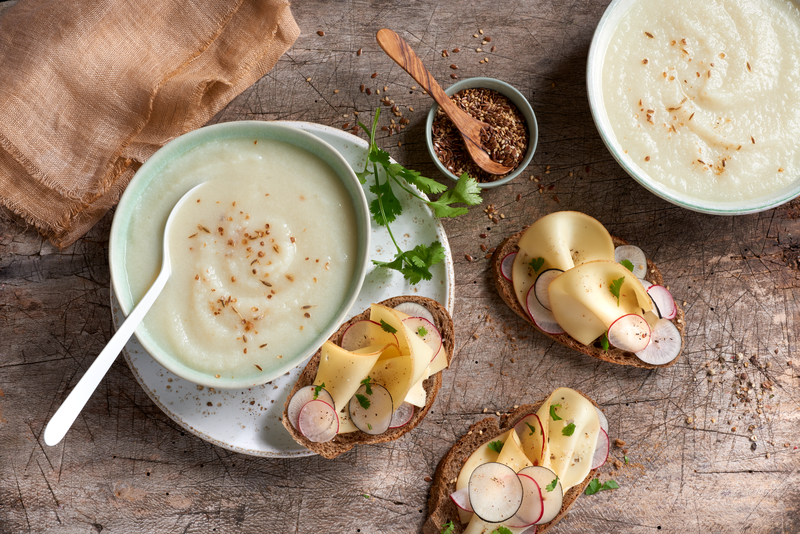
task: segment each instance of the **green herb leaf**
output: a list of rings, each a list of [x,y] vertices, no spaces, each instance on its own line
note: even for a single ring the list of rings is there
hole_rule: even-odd
[[[550,416],[553,421],[563,420],[562,419],[562,418],[555,413],[555,409],[561,407],[561,405],[559,404],[555,404],[550,406]]]
[[[620,291],[626,277],[622,277],[612,281],[610,285],[610,291],[617,299],[618,307],[620,302]]]
[[[625,464],[628,464],[629,462],[629,458],[626,456],[624,456],[624,460]]]
[[[512,534],[511,530],[510,530],[506,527],[501,525],[490,534]]]
[[[612,479],[610,479],[603,484],[601,488],[601,491],[605,490],[609,490],[618,489],[620,487],[616,481]]]
[[[542,267],[544,263],[544,258],[540,257],[533,259],[528,263],[529,267],[533,270],[534,274],[537,274],[538,272]]]
[[[617,482],[613,480],[609,480],[601,485],[599,478],[592,480],[587,487],[585,491],[585,495],[592,495],[600,491],[611,490],[620,488]]]
[[[371,430],[372,430],[373,427],[372,426],[370,423],[367,423],[368,429]]]
[[[441,531],[440,530],[440,534],[451,534],[454,532],[455,526],[452,521],[448,521],[448,522],[444,524]]]
[[[397,329],[396,329],[387,323],[382,319],[381,318],[380,324],[382,329],[387,332],[393,334],[397,333]]]
[[[534,435],[536,432],[536,428],[529,423],[527,422],[525,422],[525,423],[531,431],[529,435]]]
[[[368,376],[360,382],[362,384],[366,386],[365,391],[367,395],[372,395],[373,393],[371,386],[371,378],[372,377]]]
[[[320,391],[325,387],[325,383],[324,382],[320,385],[318,385],[314,387],[314,394],[313,398],[315,401],[318,397]]]
[[[609,350],[610,346],[606,332],[604,332],[600,339],[602,350],[607,352]]]
[[[574,432],[576,427],[574,423],[570,423],[569,425],[565,426],[562,430],[562,435],[567,436],[572,436]]]
[[[371,403],[369,399],[364,395],[360,394],[357,393],[355,396],[357,400],[363,409],[367,409],[370,407]]]
[[[379,197],[373,200],[370,205],[370,211],[377,224],[381,226],[387,226],[387,224],[393,222],[402,212],[402,206],[393,191],[390,182],[387,181],[379,185],[376,184],[369,187],[371,192]],[[383,211],[380,210],[382,205]]]
[[[634,268],[634,267],[633,263],[629,260],[625,259],[620,262],[621,266],[622,265],[630,271],[633,272]]]
[[[500,453],[503,447],[503,442],[499,440],[495,440],[497,441],[493,441],[488,444],[488,448],[494,451],[495,452]]]
[[[446,186],[432,179],[423,176],[418,172],[410,169],[406,169],[400,164],[394,163],[387,166],[387,172],[394,178],[402,178],[407,182],[415,186],[426,195],[437,194],[447,190]]]
[[[558,483],[558,476],[556,476],[556,477],[551,483],[546,486],[546,491],[551,492],[555,489]]]
[[[426,336],[428,332],[424,327],[420,326],[417,331],[417,332],[420,337],[424,337]]]
[[[439,241],[435,241],[430,246],[420,245],[409,251],[404,252],[400,251],[392,262],[384,262],[373,260],[374,264],[382,267],[386,267],[400,271],[404,276],[412,285],[417,283],[421,280],[429,280],[433,277],[430,271],[430,267],[442,261],[445,256],[445,250]]]

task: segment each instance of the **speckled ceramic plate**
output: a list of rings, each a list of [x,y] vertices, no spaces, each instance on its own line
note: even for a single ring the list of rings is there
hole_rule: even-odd
[[[315,454],[296,443],[283,428],[280,419],[284,402],[305,362],[285,375],[267,384],[242,390],[205,388],[176,376],[157,363],[142,347],[134,336],[123,349],[123,353],[138,382],[153,401],[170,417],[188,431],[213,444],[244,454],[268,457],[289,457]],[[432,298],[444,304],[452,314],[454,303],[454,278],[452,257],[444,230],[428,208],[401,191],[395,191],[404,207],[404,212],[392,225],[393,232],[404,249],[420,243],[428,244],[437,239],[445,246],[446,260],[432,269],[433,278],[411,287],[398,272],[369,267],[362,289],[349,317],[361,312],[372,303],[397,295],[415,294]],[[366,141],[345,132],[322,125],[300,122],[283,122],[315,135],[333,146],[357,172],[364,169],[368,145]],[[388,261],[394,256],[394,248],[387,232],[372,222],[372,258]],[[112,287],[111,301],[114,324],[117,328],[124,319]],[[367,199],[370,203],[375,196],[366,191]]]

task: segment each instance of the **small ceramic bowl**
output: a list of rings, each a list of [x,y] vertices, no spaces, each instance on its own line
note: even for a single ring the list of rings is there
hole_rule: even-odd
[[[460,80],[446,89],[445,93],[450,96],[464,89],[483,88],[493,90],[505,96],[520,110],[526,122],[529,136],[527,153],[516,169],[505,177],[492,182],[478,182],[480,188],[493,188],[508,183],[521,173],[529,164],[536,149],[538,138],[538,125],[532,107],[526,98],[516,89],[507,83],[497,79],[482,77],[476,77]],[[429,153],[434,163],[441,172],[456,181],[458,177],[451,173],[439,160],[433,147],[432,126],[439,108],[438,104],[434,104],[429,112],[426,123],[426,142]]]
[[[238,389],[259,385],[279,377],[302,363],[317,350],[340,325],[357,299],[365,277],[369,260],[370,227],[371,221],[364,192],[357,178],[345,159],[329,144],[306,132],[283,124],[255,121],[240,121],[204,127],[176,138],[157,151],[137,172],[126,189],[116,209],[110,235],[109,254],[111,281],[122,311],[127,317],[134,306],[126,264],[126,245],[128,237],[134,229],[131,225],[134,214],[141,216],[144,209],[149,216],[166,219],[176,200],[193,186],[164,184],[160,172],[169,164],[193,149],[210,142],[229,139],[278,140],[306,150],[326,163],[342,182],[352,201],[357,229],[357,253],[353,275],[347,291],[334,316],[313,338],[306,346],[291,355],[286,354],[261,372],[237,378],[216,377],[192,368],[165,349],[156,337],[140,325],[135,334],[146,351],[161,365],[178,376],[195,383],[220,389],[233,388]],[[142,197],[149,187],[153,187],[158,182],[159,191],[167,191],[165,197],[145,202]],[[162,234],[152,236],[160,248],[163,241]]]
[[[627,154],[618,141],[608,116],[603,93],[603,67],[607,49],[616,28],[624,16],[637,0],[613,0],[608,6],[595,31],[589,52],[587,63],[587,92],[593,119],[603,141],[612,155],[626,172],[647,190],[659,197],[678,206],[697,212],[719,215],[741,215],[759,212],[776,207],[800,195],[800,179],[770,194],[741,201],[711,201],[692,197],[686,194],[675,191],[656,181]]]

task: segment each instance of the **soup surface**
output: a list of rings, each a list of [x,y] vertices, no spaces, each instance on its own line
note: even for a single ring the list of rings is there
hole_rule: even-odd
[[[168,214],[182,194],[198,183],[205,184],[181,207],[170,233],[170,254],[173,272],[164,290],[144,320],[143,327],[159,345],[194,370],[235,379],[259,374],[280,359],[308,348],[312,340],[337,314],[354,276],[357,253],[357,229],[352,201],[341,181],[325,162],[303,149],[278,141],[236,139],[210,142],[193,149],[167,165],[139,202],[133,216],[124,256],[132,299],[139,301],[160,271],[162,238]]]
[[[603,74],[603,93],[608,115],[620,146],[641,169],[668,188],[698,199],[727,202],[744,200],[770,194],[794,182],[800,174],[800,10],[791,0],[638,0],[617,26],[606,53]]]

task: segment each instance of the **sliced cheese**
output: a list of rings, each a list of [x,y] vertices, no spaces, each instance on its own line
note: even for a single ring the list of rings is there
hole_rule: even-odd
[[[408,356],[402,354],[396,345],[390,345],[384,349],[381,356],[374,366],[368,373],[374,383],[384,386],[389,392],[392,398],[393,408],[397,409],[413,386],[412,378],[413,362]]]
[[[321,356],[317,374],[314,381],[314,385],[325,384],[325,388],[331,395],[337,410],[345,407],[360,385],[362,380],[367,376],[381,355],[381,351],[370,354],[359,354],[347,351],[327,340],[321,348]]]
[[[549,294],[553,313],[560,326],[571,336],[585,345],[589,345],[607,330],[616,319],[627,314],[635,314],[642,315],[652,327],[658,319],[653,310],[652,301],[639,280],[622,265],[612,261],[600,260],[582,264],[561,274],[552,281],[549,287]],[[624,276],[624,281],[620,291],[619,303],[610,290],[611,282]]]
[[[510,467],[517,473],[522,469],[533,465],[521,447],[521,442],[517,432],[513,430],[506,434],[507,438],[504,442],[502,450],[498,457],[497,462],[504,464]]]
[[[541,419],[540,414],[536,414],[538,418],[533,418],[529,423],[533,429],[526,427],[523,432],[521,438],[521,446],[526,455],[534,466],[542,465],[544,454],[544,450],[546,446],[546,430],[543,430],[540,423]]]
[[[516,256],[512,270],[512,278],[516,295],[521,305],[525,310],[528,290],[536,279],[528,265],[531,259],[543,258],[544,263],[537,273],[547,269],[558,269],[566,271],[585,262],[602,259],[614,261],[614,246],[610,235],[599,221],[583,213],[571,211],[563,211],[544,216],[532,224],[521,237],[518,244],[520,251]]]
[[[423,340],[404,324],[401,316],[406,315],[393,309],[382,306],[378,304],[372,304],[370,320],[379,323],[383,321],[396,330],[395,334],[397,338],[400,351],[403,355],[407,355],[411,357],[413,364],[413,376],[412,385],[420,379],[433,358],[432,350],[425,344]]]
[[[435,357],[430,364],[430,376],[448,367],[448,354],[443,344]]]
[[[482,521],[476,514],[470,514],[472,517],[467,527],[464,532],[464,534],[490,534],[496,531],[501,524]],[[502,525],[512,534],[521,534],[532,527],[512,528]]]
[[[499,453],[489,448],[489,441],[476,449],[463,465],[458,477],[456,484],[456,491],[468,487],[469,480],[474,470],[479,466],[485,463],[495,462],[499,456]],[[474,514],[460,509],[458,509],[460,519],[462,524],[468,523]],[[508,433],[496,439],[503,440],[507,437]]]
[[[404,400],[409,403],[421,408],[425,406],[427,398],[427,393],[424,387],[424,381],[431,376],[430,367],[428,367],[425,374],[415,383],[407,394]]]
[[[354,432],[358,430],[350,418],[349,414],[349,410],[347,406],[338,412],[339,420],[339,427],[338,434],[344,434]]]

